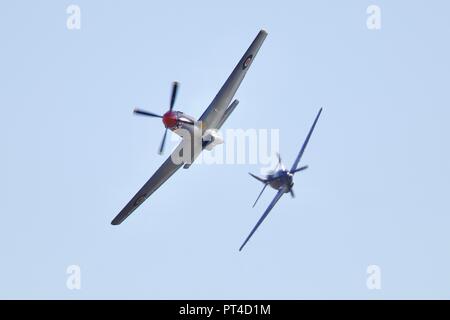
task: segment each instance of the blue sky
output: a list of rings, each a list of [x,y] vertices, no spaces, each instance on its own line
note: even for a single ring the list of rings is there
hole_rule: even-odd
[[[230,1],[74,1],[8,1],[0,10],[0,88],[1,180],[0,269],[0,298],[50,298],[67,299],[96,298],[201,299],[244,298],[265,299],[336,298],[450,298],[450,250],[448,190],[450,186],[449,117],[449,5],[443,1],[422,2],[398,1],[248,1]],[[110,221],[165,159],[156,154],[164,128],[159,121],[132,116],[135,105],[160,113],[166,110],[172,80],[181,82],[176,108],[198,118],[212,99],[261,27],[270,32],[236,96],[241,103],[224,128],[280,129],[280,151],[287,166],[292,163],[320,106],[324,111],[302,161],[311,168],[296,176],[296,200],[284,196],[241,254],[237,250],[276,192],[268,190],[255,209],[250,208],[261,186],[246,173],[259,171],[259,165],[196,166],[178,172],[120,227],[110,226]],[[71,31],[66,28],[66,7],[73,3],[81,7],[81,30]],[[382,28],[377,31],[366,29],[367,7],[373,3],[381,8]],[[66,289],[66,267],[73,264],[81,266],[81,290]],[[366,267],[377,264],[381,269],[382,290],[368,290]]]

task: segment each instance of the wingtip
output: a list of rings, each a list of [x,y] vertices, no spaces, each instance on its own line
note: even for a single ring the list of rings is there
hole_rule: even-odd
[[[322,106],[319,110],[319,112],[317,114],[316,118],[318,121],[318,119],[321,115],[323,108]]]
[[[111,221],[111,225],[120,225],[124,220],[123,218],[119,218],[118,216],[116,217]]]

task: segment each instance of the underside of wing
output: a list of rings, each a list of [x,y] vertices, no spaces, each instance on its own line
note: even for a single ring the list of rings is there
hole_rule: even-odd
[[[202,121],[202,126],[204,131],[208,129],[216,129],[220,121],[223,117],[225,111],[229,105],[240,85],[260,48],[265,40],[267,33],[265,30],[261,30],[256,37],[235,68],[218,93],[214,99],[199,120]]]
[[[183,163],[179,164],[175,164],[172,159],[171,155],[146,183],[129,202],[111,222],[112,225],[119,225],[151,195],[181,167]]]
[[[252,230],[240,248],[239,251],[241,251],[253,235],[258,228],[268,215],[275,205],[285,192],[285,188],[279,190],[275,197],[270,204],[253,229]]]

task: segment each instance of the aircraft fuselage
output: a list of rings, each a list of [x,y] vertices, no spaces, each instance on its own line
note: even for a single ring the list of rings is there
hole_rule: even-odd
[[[285,187],[286,193],[290,191],[294,184],[293,181],[293,174],[291,173],[287,170],[279,170],[274,173],[267,176],[267,180],[269,181],[269,185],[274,189],[279,190]]]

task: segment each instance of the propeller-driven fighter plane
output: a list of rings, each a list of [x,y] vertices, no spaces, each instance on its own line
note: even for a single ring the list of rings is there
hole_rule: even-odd
[[[263,188],[256,200],[253,206],[254,207],[268,185],[278,191],[275,197],[248,236],[238,251],[241,251],[270,212],[283,194],[290,193],[293,198],[295,197],[293,190],[293,180],[295,173],[302,171],[308,168],[308,166],[297,167],[300,161],[314,129],[322,111],[322,107],[318,113],[312,126],[300,151],[291,169],[287,170],[283,164],[280,156],[278,153],[278,164],[274,171],[265,177],[260,177],[250,173],[251,176],[264,184]]]
[[[178,83],[174,81],[169,109],[163,116],[155,113],[137,109],[134,112],[138,114],[152,117],[161,118],[165,128],[165,132],[160,146],[159,153],[163,153],[167,132],[170,130],[180,135],[181,129],[194,134],[200,134],[202,141],[202,146],[192,153],[191,161],[183,163],[176,163],[172,160],[177,157],[174,153],[179,152],[178,147],[171,155],[112,221],[112,225],[119,225],[181,167],[188,168],[203,149],[211,150],[214,146],[224,142],[217,132],[237,106],[238,100],[231,102],[242,81],[264,41],[267,35],[266,30],[261,30],[256,37],[216,96],[203,114],[198,120],[182,112],[173,110],[175,102],[178,87]]]

